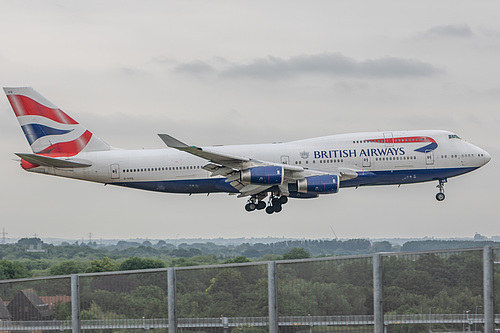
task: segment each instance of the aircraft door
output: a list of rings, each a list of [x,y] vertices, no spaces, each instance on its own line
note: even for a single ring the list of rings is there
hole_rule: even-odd
[[[426,165],[431,166],[429,165],[434,165],[434,160],[433,151],[431,150],[427,150],[425,151]]]
[[[281,157],[281,163],[284,164],[289,165],[290,163],[290,161],[289,156],[285,155],[284,155],[282,156]]]
[[[117,164],[111,164],[110,167],[111,179],[118,179],[120,178],[119,169],[119,165]]]
[[[362,166],[365,167],[370,167],[371,165],[371,157],[369,156],[363,156],[362,159]]]
[[[393,147],[394,145],[393,133],[391,132],[385,132],[384,134],[383,132],[385,145],[387,147]]]

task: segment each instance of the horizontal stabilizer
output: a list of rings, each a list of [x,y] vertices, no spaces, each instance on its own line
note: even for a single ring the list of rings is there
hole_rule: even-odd
[[[44,156],[40,155],[23,153],[14,153],[22,159],[28,162],[36,165],[52,167],[63,168],[82,168],[91,166],[91,163],[84,163],[61,159]]]

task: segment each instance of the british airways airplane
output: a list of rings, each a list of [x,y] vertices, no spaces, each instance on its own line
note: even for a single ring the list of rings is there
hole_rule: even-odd
[[[221,146],[194,146],[186,144],[167,134],[158,134],[166,145],[166,149],[142,150],[124,150],[110,146],[30,87],[17,87],[4,90],[31,148],[33,153],[15,153],[21,160],[21,167],[26,171],[152,191],[189,194],[222,192],[249,198],[244,208],[248,211],[265,209],[268,214],[279,213],[290,198],[314,198],[320,195],[337,193],[340,188],[379,185],[396,185],[435,181],[440,192],[435,195],[438,201],[445,200],[444,186],[448,178],[464,174],[479,168],[490,161],[490,155],[484,150],[465,141],[452,132],[440,130],[423,130],[356,133],[326,136],[283,143]]]

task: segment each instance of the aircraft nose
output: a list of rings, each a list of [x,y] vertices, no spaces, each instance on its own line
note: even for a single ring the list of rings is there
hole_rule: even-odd
[[[484,160],[484,164],[486,164],[491,160],[491,156],[488,152],[484,151],[483,150]]]

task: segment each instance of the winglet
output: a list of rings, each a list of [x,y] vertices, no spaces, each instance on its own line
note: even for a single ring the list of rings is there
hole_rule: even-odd
[[[169,135],[165,134],[158,134],[158,135],[164,142],[168,147],[180,149],[181,148],[188,148],[189,146],[182,142],[176,139]]]

